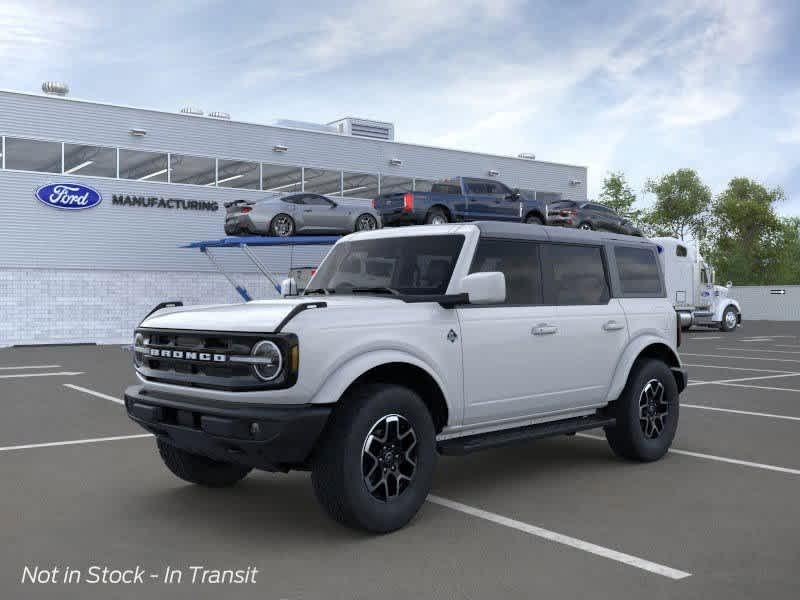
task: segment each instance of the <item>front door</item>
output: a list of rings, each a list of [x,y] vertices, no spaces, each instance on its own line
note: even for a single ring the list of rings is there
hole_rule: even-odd
[[[336,230],[341,228],[341,224],[342,216],[341,212],[332,201],[322,196],[314,195],[308,195],[304,197],[304,203],[301,208],[306,231],[321,231]]]

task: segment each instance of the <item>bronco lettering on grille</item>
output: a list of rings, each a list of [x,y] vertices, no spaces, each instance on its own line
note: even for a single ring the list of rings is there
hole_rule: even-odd
[[[211,362],[224,362],[228,361],[228,356],[224,354],[198,353],[194,352],[182,351],[165,349],[149,348],[146,353],[152,357],[172,358],[176,359],[195,360]]]

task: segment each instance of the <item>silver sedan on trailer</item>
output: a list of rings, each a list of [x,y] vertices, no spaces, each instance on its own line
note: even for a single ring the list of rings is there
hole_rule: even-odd
[[[239,200],[225,204],[226,211],[225,230],[226,235],[270,235],[280,237],[285,237],[297,234],[344,234],[381,228],[381,220],[378,212],[371,207],[348,202],[343,198],[335,199],[318,194],[301,192],[292,194],[276,194],[266,198],[257,200]]]

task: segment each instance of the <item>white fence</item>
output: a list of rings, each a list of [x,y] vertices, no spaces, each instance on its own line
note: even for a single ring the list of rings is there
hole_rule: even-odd
[[[743,320],[800,321],[800,285],[775,285],[773,286],[733,286],[730,291],[730,296],[738,300],[741,306]]]

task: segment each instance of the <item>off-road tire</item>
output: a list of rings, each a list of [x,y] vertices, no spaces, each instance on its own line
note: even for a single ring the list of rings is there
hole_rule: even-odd
[[[544,224],[542,218],[537,215],[533,214],[526,216],[525,223],[529,224],[542,225]]]
[[[662,360],[645,359],[635,362],[625,388],[615,403],[616,426],[605,428],[605,434],[612,451],[620,457],[641,462],[648,462],[660,459],[668,450],[674,438],[677,427],[679,414],[679,395],[676,381],[669,367]],[[668,410],[663,420],[663,429],[655,439],[648,438],[643,428],[640,410],[640,399],[650,381],[658,381],[663,388],[664,401]]]
[[[434,207],[427,213],[426,218],[426,224],[434,224],[435,221],[438,224],[444,224],[450,221],[447,214],[440,208]]]
[[[720,330],[723,332],[729,332],[733,331],[737,328],[738,324],[738,319],[731,327],[727,323],[727,318],[730,313],[736,315],[737,311],[733,306],[728,306],[723,312],[722,319],[720,325]]]
[[[333,519],[349,527],[376,533],[387,533],[405,526],[416,514],[426,498],[431,486],[437,456],[434,424],[429,410],[417,394],[409,389],[396,384],[366,384],[353,389],[342,399],[332,415],[313,453],[311,478],[317,499]],[[377,424],[389,416],[400,416],[412,427],[416,437],[416,464],[411,480],[400,494],[388,500],[380,500],[371,494],[365,481],[365,459],[363,454],[367,437]]]
[[[193,454],[174,446],[158,438],[157,443],[158,451],[164,463],[171,472],[178,477],[188,482],[209,487],[227,487],[233,485],[245,477],[251,470],[250,468],[229,463],[217,461],[204,456]]]

